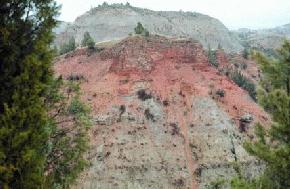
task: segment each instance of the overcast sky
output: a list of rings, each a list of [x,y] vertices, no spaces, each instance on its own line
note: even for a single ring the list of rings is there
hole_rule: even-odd
[[[177,11],[181,10],[186,11],[193,11],[209,15],[218,19],[224,23],[229,29],[248,28],[254,29],[263,28],[268,28],[290,23],[290,0],[123,0],[107,0],[108,4],[115,3],[124,3],[128,2],[133,6],[151,9],[154,10],[173,10]],[[55,0],[62,5],[60,20],[72,22],[77,17],[89,10],[91,7],[95,7],[103,3],[103,0]]]

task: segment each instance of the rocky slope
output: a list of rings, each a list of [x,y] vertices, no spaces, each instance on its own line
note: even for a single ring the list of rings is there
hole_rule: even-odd
[[[247,154],[241,145],[245,138],[252,138],[252,129],[255,122],[267,123],[270,117],[250,98],[248,94],[215,68],[209,65],[207,56],[200,44],[195,41],[153,36],[146,38],[137,36],[127,38],[116,44],[108,46],[101,52],[91,52],[86,49],[79,49],[56,59],[55,68],[56,74],[66,78],[73,74],[85,77],[81,82],[83,98],[91,107],[95,125],[90,129],[90,142],[91,146],[88,157],[91,164],[82,174],[74,188],[81,189],[173,189],[178,188],[187,189],[206,188],[212,183],[222,179],[227,180],[237,175],[235,165],[239,165],[247,177],[258,174],[262,167],[255,159]],[[226,56],[220,53],[219,60],[222,66],[228,64]],[[223,91],[223,95],[217,91]]]
[[[114,4],[110,5],[105,4],[103,5],[92,9],[83,15],[79,16],[73,23],[65,28],[57,37],[55,43],[59,45],[67,41],[72,36],[74,36],[79,44],[83,36],[84,32],[88,31],[97,42],[123,38],[128,36],[128,34],[133,32],[138,22],[141,22],[151,33],[169,36],[184,37],[197,39],[206,49],[210,44],[211,48],[216,48],[219,44],[227,51],[232,51],[236,52],[243,49],[235,37],[231,36],[229,31],[221,22],[214,18],[197,13],[189,12],[159,11],[155,11],[133,7],[129,5]]]

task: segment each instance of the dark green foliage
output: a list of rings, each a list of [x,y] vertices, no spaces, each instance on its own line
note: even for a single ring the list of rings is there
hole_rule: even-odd
[[[255,56],[263,73],[261,88],[258,92],[258,98],[261,105],[272,115],[272,119],[274,122],[270,130],[265,130],[261,125],[257,125],[256,134],[258,139],[254,142],[248,142],[244,145],[247,151],[261,160],[266,163],[266,168],[263,174],[258,178],[251,181],[247,181],[242,178],[236,180],[234,189],[246,188],[245,189],[251,188],[272,189],[290,189],[290,73],[290,42],[286,41],[282,47],[278,52],[279,56],[277,60],[267,58],[258,52]]]
[[[148,30],[144,28],[142,24],[139,22],[138,21],[137,25],[134,30],[135,32],[135,34],[142,35],[146,37],[148,37],[150,34]]]
[[[216,51],[211,49],[209,45],[208,50],[208,57],[209,63],[215,67],[218,67],[218,64],[216,56]]]
[[[144,114],[147,120],[150,120],[154,122],[155,120],[154,115],[149,111],[151,110],[147,109],[144,111]]]
[[[244,48],[243,52],[242,53],[243,58],[248,59],[250,54],[250,50],[248,48]]]
[[[82,42],[81,43],[82,47],[88,47],[90,49],[94,49],[95,47],[95,43],[93,39],[90,35],[89,32],[85,32],[83,38]]]
[[[145,29],[144,34],[145,37],[149,37],[150,34],[149,31]]]
[[[145,29],[144,29],[143,25],[139,22],[138,21],[136,28],[134,30],[136,35],[137,34],[142,34]]]
[[[210,182],[210,183],[207,187],[206,185],[206,189],[220,189],[225,188],[226,180],[224,179],[217,179],[217,180]]]
[[[53,39],[52,30],[57,24],[55,17],[58,11],[58,8],[53,0],[31,0],[9,1],[3,0],[0,4],[0,121],[0,188],[6,189],[10,188],[37,189],[66,188],[73,181],[84,166],[83,155],[86,149],[86,127],[90,122],[86,113],[84,112],[85,108],[79,109],[72,115],[68,113],[68,106],[71,100],[75,105],[79,98],[74,91],[77,87],[70,87],[66,90],[68,94],[62,94],[59,90],[62,86],[62,79],[55,80],[53,77],[52,62],[55,50],[50,47]],[[70,118],[73,120],[70,122],[71,128],[66,125]],[[70,40],[70,45],[75,47],[75,42]]]
[[[68,76],[67,79],[67,80],[72,81],[80,81],[85,79],[86,78],[82,75],[78,74],[72,74]]]
[[[236,71],[231,74],[231,79],[240,87],[247,91],[248,91],[249,95],[251,96],[253,100],[256,100],[256,88],[254,84],[248,79],[243,76],[239,71]]]
[[[170,123],[170,125],[172,128],[171,135],[179,135],[180,134],[180,130],[179,126],[175,123]]]
[[[262,181],[258,180],[250,180],[250,181],[243,178],[235,177],[235,178],[231,180],[231,189],[263,189],[263,186],[259,183]]]
[[[164,106],[169,106],[169,101],[167,100],[165,100],[162,102]]]
[[[84,154],[88,148],[87,130],[91,124],[91,120],[89,116],[89,109],[80,99],[79,87],[77,83],[72,82],[64,83],[59,83],[60,81],[56,81],[56,85],[52,86],[49,96],[50,101],[46,103],[51,107],[50,131],[49,141],[46,147],[47,153],[47,158],[45,170],[48,173],[45,182],[45,188],[49,189],[52,188],[67,188],[74,182],[78,175],[84,168],[87,164],[87,162],[84,158]],[[58,92],[60,91],[66,91],[64,92]],[[62,90],[58,89],[62,88]]]
[[[220,97],[224,97],[225,95],[225,91],[223,89],[219,89],[216,91],[216,95],[218,95]]]
[[[61,55],[75,50],[76,48],[75,38],[73,37],[71,37],[68,42],[69,43],[66,43],[60,46],[59,54]]]
[[[44,99],[52,79],[51,63],[54,55],[51,47],[51,43],[53,39],[52,30],[57,24],[55,17],[57,15],[58,9],[53,0],[22,0],[16,1],[6,0],[2,0],[0,4],[0,188],[23,188],[28,189],[37,188],[41,188],[44,178],[44,167],[46,159],[45,149],[49,134],[47,130],[48,121],[47,110],[44,103]]]
[[[147,93],[146,90],[142,89],[138,91],[137,92],[138,98],[143,101],[148,100],[146,99],[151,99],[152,97],[152,95]]]
[[[72,99],[71,103],[68,108],[68,112],[72,115],[75,115],[79,113],[80,112],[86,112],[86,108],[84,104],[77,98],[76,97]]]

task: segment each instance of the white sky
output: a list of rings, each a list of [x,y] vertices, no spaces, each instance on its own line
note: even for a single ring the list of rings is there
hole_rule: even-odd
[[[133,6],[155,10],[173,10],[177,11],[181,10],[186,11],[193,11],[209,15],[218,19],[224,23],[229,29],[248,28],[254,29],[263,28],[268,28],[290,23],[290,0],[106,0],[109,4],[114,3],[124,3],[128,2]],[[62,5],[60,20],[72,22],[77,17],[89,10],[91,7],[95,7],[103,3],[103,0],[55,0]]]

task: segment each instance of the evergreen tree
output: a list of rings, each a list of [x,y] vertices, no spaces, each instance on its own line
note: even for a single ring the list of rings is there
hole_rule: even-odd
[[[248,59],[250,54],[250,50],[248,48],[244,48],[243,52],[242,53],[243,58]]]
[[[81,43],[82,47],[88,47],[90,49],[94,49],[95,47],[95,43],[93,39],[90,35],[89,32],[85,32],[83,38],[82,42]]]
[[[46,99],[46,105],[49,110],[50,119],[49,126],[50,131],[49,134],[49,140],[46,148],[47,158],[45,166],[46,176],[44,189],[52,189],[68,188],[75,180],[79,174],[87,164],[87,162],[84,158],[84,154],[88,148],[88,143],[87,130],[91,124],[91,120],[89,116],[89,109],[80,99],[80,90],[78,81],[70,81],[66,82],[59,78],[52,83]]]
[[[266,165],[266,169],[261,177],[250,182],[248,182],[243,179],[234,182],[234,188],[249,188],[249,186],[254,186],[250,188],[273,189],[290,189],[290,42],[286,41],[278,52],[279,56],[277,60],[267,58],[259,53],[256,54],[256,58],[263,73],[263,76],[261,84],[261,88],[258,93],[258,99],[261,104],[272,116],[274,122],[270,130],[266,130],[260,125],[257,126],[257,130],[256,132],[258,139],[257,141],[251,143],[249,142],[245,144],[246,150],[251,154],[262,160]]]
[[[216,51],[211,49],[210,45],[209,47],[208,45],[208,59],[210,64],[216,67],[218,67],[218,64],[216,56]]]
[[[143,25],[139,22],[138,21],[137,25],[134,30],[135,32],[135,34],[142,34],[144,30],[144,29]]]
[[[53,50],[50,46],[53,39],[52,30],[57,24],[55,17],[58,13],[58,8],[53,0],[22,0],[16,1],[6,0],[2,0],[0,4],[0,188],[22,188],[29,189],[42,187],[44,179],[44,169],[46,158],[45,148],[48,140],[48,120],[47,111],[44,100],[52,79],[52,66]]]
[[[143,27],[143,25],[139,22],[138,22],[136,27],[134,28],[135,34],[140,35],[147,37],[150,35],[149,31]]]
[[[68,42],[69,43],[64,43],[66,44],[61,45],[60,50],[60,52],[59,52],[61,55],[75,50],[76,48],[75,38],[73,37],[71,37]]]

